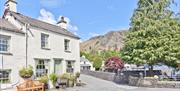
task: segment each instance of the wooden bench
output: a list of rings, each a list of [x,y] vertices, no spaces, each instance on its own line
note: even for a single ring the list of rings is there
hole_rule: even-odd
[[[45,91],[44,86],[44,84],[39,82],[40,81],[26,80],[25,82],[17,86],[17,91]]]

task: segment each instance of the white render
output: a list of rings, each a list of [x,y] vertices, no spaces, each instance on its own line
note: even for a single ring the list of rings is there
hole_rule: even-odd
[[[88,70],[95,71],[95,67],[93,67],[93,62],[91,62],[87,59],[85,58],[87,57],[83,56],[80,58],[80,64],[81,68],[79,69],[84,70]],[[86,68],[89,67],[89,69]]]
[[[66,73],[67,61],[73,61],[74,63],[74,73],[76,72],[80,72],[80,46],[79,48],[80,40],[77,38],[75,38],[61,34],[50,31],[35,27],[29,25],[28,28],[29,28],[28,33],[28,45],[27,50],[28,65],[29,65],[33,66],[34,70],[34,76],[36,72],[35,68],[35,61],[38,59],[48,59],[49,61],[49,70],[48,74],[54,73],[55,58],[61,60],[61,68],[59,72],[59,75],[63,73]],[[13,54],[12,55],[8,55],[6,54],[0,53],[0,61],[1,63],[3,57],[3,69],[10,69],[12,70],[10,76],[11,83],[14,83],[19,82],[23,79],[19,76],[19,71],[21,68],[26,66],[26,38],[25,34],[18,33],[12,32],[5,30],[0,29],[0,35],[3,35],[10,36],[10,49],[9,53]],[[27,30],[25,26],[25,24],[20,23],[18,20],[14,19],[14,17],[7,14],[5,17],[5,19],[6,19],[19,29],[21,29],[21,31],[26,32]],[[43,33],[49,35],[48,41],[49,43],[48,50],[46,49],[42,49],[41,46],[41,33]],[[70,51],[68,52],[64,50],[64,40],[66,39],[70,40],[70,46],[69,44]],[[0,63],[0,68],[2,68],[2,64]]]

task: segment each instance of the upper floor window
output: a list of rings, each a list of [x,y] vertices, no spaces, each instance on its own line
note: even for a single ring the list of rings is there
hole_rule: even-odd
[[[64,41],[64,45],[65,51],[70,51],[70,46],[69,48],[70,42],[70,40],[65,39]]]
[[[10,44],[9,46],[10,42],[9,44],[10,38],[9,36],[1,35],[0,36],[0,52],[9,52],[9,48]]]
[[[48,48],[48,41],[49,35],[45,34],[42,33],[41,36],[41,48]]]

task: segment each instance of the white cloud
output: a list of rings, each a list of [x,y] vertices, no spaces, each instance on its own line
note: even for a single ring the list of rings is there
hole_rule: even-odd
[[[43,21],[46,22],[53,24],[56,24],[56,21],[54,16],[51,12],[44,10],[46,9],[41,9],[40,12],[40,17],[39,15],[38,19]]]
[[[60,21],[60,20],[62,16],[63,15],[59,16],[59,17],[56,21],[55,17],[51,12],[44,9],[41,9],[40,12],[40,16],[38,18],[39,20],[52,24],[56,25],[57,22]],[[70,19],[67,17],[65,17],[65,21],[67,22],[67,29],[76,35],[79,35],[77,34],[78,28],[77,26],[72,24]]]

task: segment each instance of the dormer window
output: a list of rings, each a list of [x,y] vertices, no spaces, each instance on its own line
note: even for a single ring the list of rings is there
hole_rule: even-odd
[[[49,37],[49,35],[45,34],[42,33],[41,36],[41,48],[43,48],[48,49],[49,45],[48,39]]]

